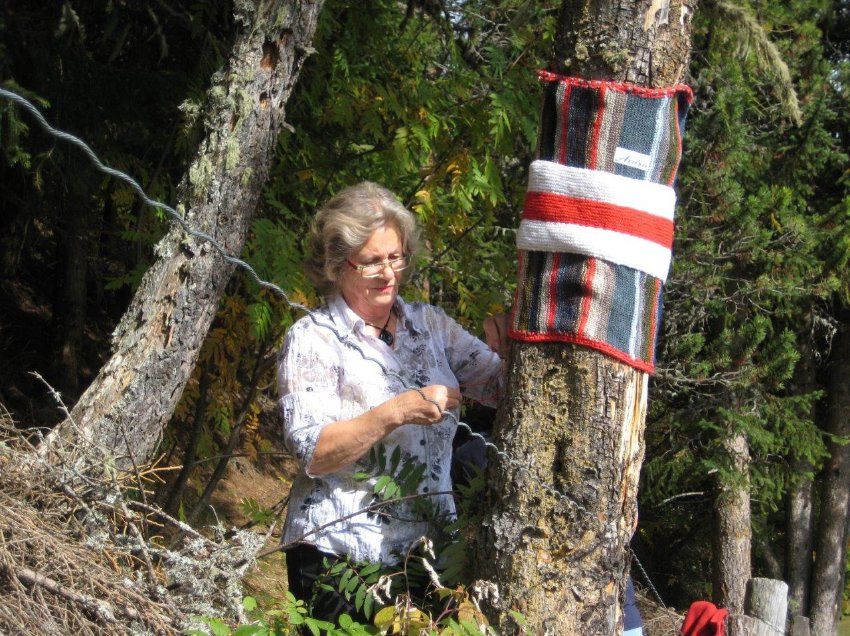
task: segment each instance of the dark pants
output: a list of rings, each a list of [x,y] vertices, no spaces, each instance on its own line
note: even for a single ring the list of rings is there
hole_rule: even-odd
[[[322,552],[311,545],[300,544],[285,551],[289,590],[296,598],[305,602],[311,616],[336,624],[338,617],[345,612],[354,620],[362,624],[370,623],[362,613],[357,611],[353,601],[348,601],[337,589],[335,580],[331,580],[327,573],[329,568],[324,565],[325,558],[331,567],[344,559],[335,555]],[[329,584],[334,591],[320,588],[317,584],[323,582]]]

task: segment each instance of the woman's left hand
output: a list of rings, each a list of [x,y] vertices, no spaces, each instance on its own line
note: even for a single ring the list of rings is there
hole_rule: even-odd
[[[499,355],[502,360],[506,360],[508,352],[508,314],[499,314],[485,319],[483,324],[485,335],[485,339],[488,346]]]

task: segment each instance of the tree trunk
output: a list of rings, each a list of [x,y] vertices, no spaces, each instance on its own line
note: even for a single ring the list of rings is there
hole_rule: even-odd
[[[80,360],[86,316],[87,290],[87,275],[90,247],[89,230],[93,213],[90,207],[91,201],[73,194],[75,188],[71,188],[72,193],[63,193],[60,226],[59,258],[56,274],[57,292],[54,304],[54,320],[56,351],[55,361],[60,391],[75,398],[78,393]],[[71,169],[69,174],[74,175],[75,170]]]
[[[713,600],[717,604],[728,609],[731,614],[743,614],[745,607],[746,588],[751,575],[751,544],[752,536],[750,512],[749,475],[749,447],[745,434],[740,431],[729,431],[723,445],[731,460],[731,467],[736,479],[733,483],[721,483],[715,502],[715,523],[713,561]]]
[[[810,584],[812,564],[814,521],[813,496],[813,483],[811,478],[803,475],[812,473],[813,468],[808,461],[795,457],[792,461],[792,483],[788,493],[786,515],[787,540],[786,545],[786,576],[789,587],[789,611],[791,616],[808,615]],[[803,394],[813,393],[817,387],[815,364],[811,349],[803,353],[797,371],[798,380],[797,385],[798,391]],[[810,416],[815,421],[814,405]]]
[[[837,633],[847,543],[848,509],[850,502],[850,443],[829,443],[830,458],[826,464],[817,537],[816,558],[813,571],[810,616],[813,635],[830,636]],[[846,319],[832,345],[828,374],[827,399],[828,403],[826,429],[830,434],[846,438],[850,435],[850,326]]]
[[[626,548],[634,528],[638,479],[644,451],[643,441],[648,375],[599,352],[569,344],[513,342],[511,349],[507,395],[495,427],[495,443],[506,453],[491,465],[490,519],[482,527],[477,549],[484,576],[497,584],[501,599],[490,609],[502,634],[517,630],[507,610],[516,609],[525,614],[530,630],[539,634],[611,635],[622,629],[621,603],[627,572]],[[674,1],[621,3],[611,1],[567,0],[562,4],[555,50],[555,69],[579,77],[632,82],[644,86],[669,86],[680,80],[688,62],[693,2]]]
[[[189,238],[175,225],[156,247],[158,259],[144,277],[130,305],[113,334],[113,355],[74,407],[70,418],[58,426],[45,441],[47,449],[61,439],[86,438],[123,456],[131,452],[138,463],[150,458],[187,382],[225,286],[233,270],[205,241]],[[180,186],[178,205],[190,226],[214,236],[230,254],[240,254],[265,180],[279,131],[285,126],[284,108],[310,47],[322,1],[260,0],[236,3],[237,34],[227,67],[214,76],[205,117],[205,137]]]
[[[189,434],[184,452],[181,470],[170,489],[162,507],[167,512],[173,514],[177,509],[177,503],[182,495],[189,478],[195,466],[196,453],[206,416],[206,410],[209,403],[209,389],[211,382],[210,375],[206,368],[202,368],[199,380],[199,390],[194,412],[192,428]]]

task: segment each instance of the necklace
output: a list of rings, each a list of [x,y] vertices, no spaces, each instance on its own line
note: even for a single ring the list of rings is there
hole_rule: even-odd
[[[387,328],[392,316],[395,312],[394,308],[392,308],[383,327],[370,323],[364,320],[364,323],[369,326],[379,330],[378,338],[386,344],[387,346],[392,347],[394,342],[394,336]]]

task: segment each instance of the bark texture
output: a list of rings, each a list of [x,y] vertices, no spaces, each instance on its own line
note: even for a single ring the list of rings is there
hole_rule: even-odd
[[[648,376],[598,352],[567,344],[514,343],[509,366],[509,390],[496,425],[496,444],[506,452],[490,469],[492,514],[479,535],[478,556],[484,575],[499,586],[500,598],[490,611],[502,634],[518,630],[508,611],[513,608],[524,613],[531,631],[540,634],[611,635],[622,629],[621,605],[627,571],[626,547],[631,537],[636,517],[636,494],[642,459]],[[587,78],[628,81],[647,86],[669,86],[681,80],[689,59],[691,20],[695,3],[672,0],[623,3],[610,0],[565,0],[561,11],[553,64],[555,70]]]
[[[850,444],[839,444],[834,442],[829,445],[830,457],[825,468],[816,550],[816,558],[812,579],[810,618],[812,633],[821,636],[831,636],[837,633],[847,544],[848,512],[850,508]],[[845,319],[843,328],[836,336],[833,342],[828,371],[828,403],[826,429],[831,434],[846,438],[850,435],[850,333],[850,323]]]
[[[503,603],[525,614],[535,634],[614,634],[620,621],[619,599],[626,568],[625,548],[631,537],[636,511],[636,489],[644,451],[643,440],[648,376],[590,350],[556,344],[514,345],[508,394],[502,411],[511,419],[502,421],[494,442],[509,453],[510,462],[502,461],[491,476],[493,490],[500,496],[483,544],[493,552],[483,557],[495,568],[491,575],[498,582]],[[500,630],[510,634],[510,620],[502,615]],[[540,486],[547,483],[564,496]]]
[[[745,607],[746,587],[751,575],[751,545],[752,539],[749,486],[749,468],[750,458],[748,442],[744,433],[740,431],[729,431],[722,444],[730,459],[732,472],[736,477],[734,482],[720,484],[715,502],[715,522],[712,583],[713,599],[717,605],[727,608],[731,614],[743,614]]]
[[[217,308],[220,295],[233,270],[207,243],[189,238],[175,225],[156,247],[158,259],[145,276],[135,296],[113,335],[113,355],[74,407],[70,417],[53,431],[43,446],[48,447],[63,438],[84,438],[141,462],[151,456],[180,397]],[[292,0],[237,0],[233,5],[238,29],[226,68],[214,76],[204,117],[205,137],[180,186],[178,208],[191,226],[212,235],[232,254],[240,254],[264,183],[278,134],[285,125],[284,108],[302,64],[308,53],[323,0],[299,2]]]
[[[787,499],[787,508],[786,575],[789,587],[789,611],[791,616],[808,615],[810,583],[812,564],[814,525],[813,488],[812,479],[804,475],[811,474],[813,468],[809,462],[795,457],[792,464],[795,481],[791,485]],[[797,371],[797,383],[799,392],[805,394],[813,392],[817,389],[815,360],[811,350],[803,352]],[[814,406],[810,417],[815,421]]]

